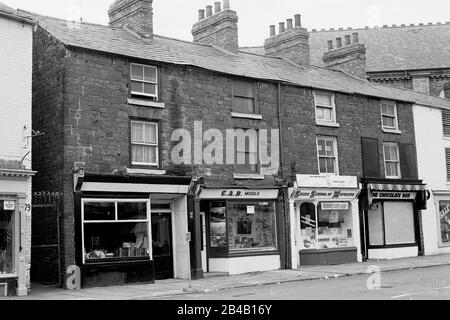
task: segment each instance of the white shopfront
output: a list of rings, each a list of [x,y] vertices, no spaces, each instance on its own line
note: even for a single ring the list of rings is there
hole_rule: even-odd
[[[297,185],[289,190],[290,198],[290,206],[292,265],[294,269],[306,265],[316,265],[337,264],[362,261],[359,231],[359,212],[358,197],[360,193],[360,189],[357,177],[335,176],[321,176],[297,175]]]

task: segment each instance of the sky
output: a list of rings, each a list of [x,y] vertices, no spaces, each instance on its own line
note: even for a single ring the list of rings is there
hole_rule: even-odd
[[[298,13],[302,14],[302,25],[310,30],[314,29],[347,27],[358,28],[397,24],[450,22],[450,0],[430,0],[426,1],[410,0],[230,0],[231,8],[237,12],[239,17],[239,40],[240,46],[261,46],[269,34],[269,25],[282,22]],[[81,16],[83,21],[102,24],[108,24],[107,10],[114,0],[0,0],[12,8],[18,8],[37,13],[69,20],[79,20]],[[154,24],[155,34],[191,41],[191,33],[192,25],[197,21],[198,10],[208,5],[213,5],[215,0],[153,0]]]

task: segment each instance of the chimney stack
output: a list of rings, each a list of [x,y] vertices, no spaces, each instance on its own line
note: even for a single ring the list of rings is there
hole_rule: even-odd
[[[136,33],[143,38],[147,38],[148,39],[153,37],[153,15],[152,0],[116,0],[110,7],[108,12],[109,18],[109,24],[112,26],[121,27],[125,27]]]
[[[310,61],[309,33],[307,29],[301,26],[301,14],[296,14],[293,19],[287,19],[286,22],[279,22],[279,33],[277,36],[274,24],[270,28],[270,37],[264,41],[265,55],[270,56],[280,57],[291,60],[293,62],[300,65],[309,65]]]
[[[345,39],[344,46],[342,44],[342,38],[336,38],[336,48],[333,50],[333,40],[328,40],[328,51],[324,53],[323,60],[327,68],[335,70],[340,70],[362,79],[367,79],[366,68],[366,50],[365,46],[359,43],[359,37],[358,33],[354,33],[351,35],[347,35],[343,38]]]
[[[195,43],[199,43],[216,46],[231,52],[238,53],[239,51],[238,34],[238,17],[236,11],[231,10],[229,0],[223,0],[223,6],[221,2],[214,2],[214,15],[213,12],[213,6],[211,5],[206,6],[206,18],[201,19],[199,14],[199,21],[195,23],[192,30],[193,40]]]

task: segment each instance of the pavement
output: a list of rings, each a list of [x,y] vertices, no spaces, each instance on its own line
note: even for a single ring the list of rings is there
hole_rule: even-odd
[[[175,279],[158,281],[154,284],[146,284],[92,288],[80,290],[68,290],[52,287],[33,287],[29,296],[23,297],[3,298],[3,299],[26,300],[124,300],[157,299],[195,293],[204,293],[251,287],[323,279],[333,279],[372,273],[380,271],[385,272],[416,269],[450,265],[450,255],[437,255],[431,256],[389,260],[368,261],[363,263],[357,263],[329,266],[305,266],[298,270],[280,270],[228,276],[209,274],[203,279],[193,281],[191,290],[187,290],[189,285],[186,280]]]

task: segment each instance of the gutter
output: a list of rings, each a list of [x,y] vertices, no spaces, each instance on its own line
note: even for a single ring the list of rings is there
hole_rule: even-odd
[[[10,14],[6,12],[2,11],[0,11],[0,16],[14,20],[20,22],[27,23],[31,25],[35,25],[35,21],[30,17],[31,18],[22,17],[14,14]]]

